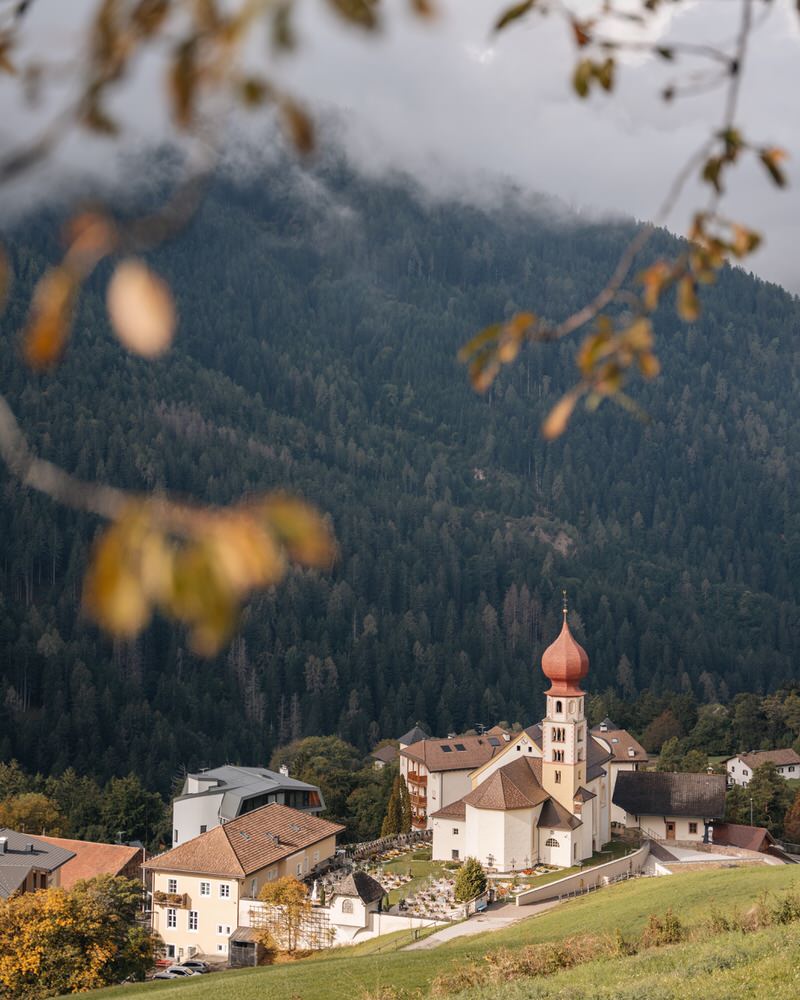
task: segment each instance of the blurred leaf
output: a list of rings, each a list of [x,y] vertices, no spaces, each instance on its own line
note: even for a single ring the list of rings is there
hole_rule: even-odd
[[[215,571],[231,592],[238,595],[245,595],[251,590],[265,587],[275,583],[284,575],[286,567],[285,559],[273,538],[254,516],[238,511],[216,516],[209,527],[205,540],[215,561]]]
[[[163,354],[169,347],[172,341],[175,327],[175,312],[171,294],[167,284],[151,272],[143,262],[129,258],[118,265],[109,284],[107,295],[107,305],[111,321],[119,339],[128,350],[145,357],[152,358]]]
[[[672,61],[674,58],[674,53],[673,49],[665,46],[658,46],[655,50],[656,54],[666,61]]]
[[[646,308],[650,311],[656,310],[661,293],[666,285],[671,279],[671,269],[665,261],[657,261],[643,272],[639,277],[640,282],[644,285],[643,301]]]
[[[573,87],[577,94],[583,98],[588,95],[590,86],[594,71],[594,65],[590,59],[584,59],[579,61],[575,68],[573,75]]]
[[[67,223],[64,235],[69,248],[70,261],[77,260],[83,273],[112,250],[116,241],[116,232],[113,223],[104,215],[98,212],[87,211],[72,217]]]
[[[9,38],[0,39],[0,71],[9,75],[16,75],[16,69],[10,58],[10,54],[12,46]]]
[[[23,333],[23,352],[28,365],[37,371],[53,366],[60,359],[70,333],[78,285],[76,276],[70,269],[63,265],[47,271],[35,286],[28,323]]]
[[[95,546],[84,583],[83,601],[85,610],[101,626],[116,636],[132,638],[146,625],[151,616],[151,604],[145,592],[142,582],[133,565],[135,554],[132,550],[132,541],[129,521],[124,519],[108,527]]]
[[[613,88],[614,83],[615,65],[614,59],[610,57],[600,64],[595,67],[594,75],[604,90],[610,92]]]
[[[578,47],[582,48],[588,45],[591,41],[591,37],[590,32],[594,25],[594,22],[590,21],[581,22],[574,18],[570,21],[574,38]]]
[[[532,10],[537,0],[523,0],[523,2],[518,3],[505,10],[498,19],[495,25],[495,31],[499,31],[506,27],[508,24],[512,23]]]
[[[573,389],[562,397],[549,413],[542,427],[542,434],[545,439],[552,440],[562,435],[566,428],[573,412],[579,396],[579,390]]]
[[[678,283],[677,294],[677,309],[680,316],[684,321],[691,322],[695,321],[699,317],[700,309],[695,280],[691,275],[684,275]]]
[[[283,2],[278,5],[273,16],[271,30],[273,46],[277,49],[285,51],[292,51],[296,46],[296,39],[292,23],[293,6],[291,2]]]
[[[267,81],[262,78],[252,76],[248,76],[239,83],[239,90],[243,103],[249,107],[256,107],[263,104],[272,91]]]
[[[143,37],[149,38],[157,34],[165,20],[170,5],[169,0],[140,0],[131,14],[131,22]]]
[[[647,379],[651,379],[656,377],[660,373],[661,367],[657,356],[649,352],[644,352],[638,356],[638,365],[643,376]]]
[[[782,187],[786,186],[786,177],[780,165],[783,160],[786,159],[788,154],[784,150],[777,148],[768,148],[761,151],[759,157],[773,181],[778,187]]]
[[[710,157],[703,166],[702,173],[702,179],[713,186],[717,192],[721,192],[722,188],[720,179],[723,161],[721,157]]]
[[[193,120],[199,76],[197,64],[197,38],[190,38],[179,45],[175,50],[169,76],[169,80],[173,109],[173,115],[178,125],[187,129]]]
[[[116,135],[120,132],[117,122],[99,105],[99,98],[96,94],[87,103],[83,111],[82,120],[85,127],[94,132],[110,136]]]
[[[412,11],[418,16],[425,19],[431,19],[435,17],[437,12],[434,4],[429,0],[411,0]]]
[[[342,18],[367,30],[372,30],[376,28],[378,23],[375,11],[375,3],[370,0],[328,0],[329,3]]]
[[[644,317],[639,317],[633,321],[623,333],[624,344],[636,353],[649,351],[652,347],[654,342],[654,338],[651,321]]]
[[[289,558],[305,565],[321,568],[330,568],[335,555],[335,543],[329,527],[318,511],[301,500],[277,495],[256,504],[255,509],[282,546],[286,549]]]
[[[472,355],[492,341],[497,339],[499,333],[502,325],[496,323],[486,327],[460,348],[457,356],[459,361],[466,363]]]
[[[207,656],[214,655],[232,633],[237,619],[237,602],[230,588],[226,586],[219,573],[214,553],[204,541],[187,545],[176,554],[173,571],[172,588],[169,600],[169,608],[175,617],[189,625],[191,647],[200,655]]]
[[[313,151],[315,143],[314,129],[313,124],[309,116],[297,103],[290,99],[284,99],[281,105],[281,109],[285,128],[296,150],[302,154],[308,154]]]
[[[762,241],[761,234],[735,223],[732,223],[731,227],[733,235],[731,245],[733,252],[736,256],[741,258],[755,251],[760,245]]]

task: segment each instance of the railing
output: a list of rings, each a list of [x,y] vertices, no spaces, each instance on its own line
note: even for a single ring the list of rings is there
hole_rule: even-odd
[[[154,905],[176,908],[190,908],[191,902],[186,893],[170,893],[159,890],[155,890],[152,895]]]
[[[428,777],[415,771],[409,771],[407,775],[407,784],[416,784],[424,787],[427,786]]]
[[[412,804],[420,806],[425,807],[427,803],[427,797],[426,793],[422,792],[423,793],[410,793],[409,797]]]

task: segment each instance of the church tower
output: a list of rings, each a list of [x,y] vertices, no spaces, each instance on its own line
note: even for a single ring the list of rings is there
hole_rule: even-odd
[[[585,651],[571,635],[567,620],[566,592],[564,592],[563,623],[559,636],[544,652],[542,658],[542,670],[552,685],[546,693],[546,715],[542,722],[542,785],[545,791],[570,812],[574,812],[574,799],[577,792],[586,783],[588,742],[589,736],[584,711],[585,692],[580,688],[580,681],[588,674],[589,660]]]

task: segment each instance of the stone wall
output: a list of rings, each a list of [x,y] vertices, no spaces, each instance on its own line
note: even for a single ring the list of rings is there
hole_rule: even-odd
[[[603,885],[609,880],[641,872],[649,855],[649,841],[639,849],[626,857],[588,868],[558,880],[529,890],[518,895],[516,900],[517,906],[530,905]]]

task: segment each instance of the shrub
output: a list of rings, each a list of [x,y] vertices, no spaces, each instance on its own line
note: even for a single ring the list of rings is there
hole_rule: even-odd
[[[465,902],[474,898],[485,891],[487,883],[486,876],[479,861],[473,857],[468,857],[458,873],[455,882],[455,899],[461,902]]]
[[[648,923],[641,937],[641,946],[646,947],[657,947],[682,942],[686,937],[686,929],[676,914],[669,908],[662,918],[654,914],[649,915]]]

